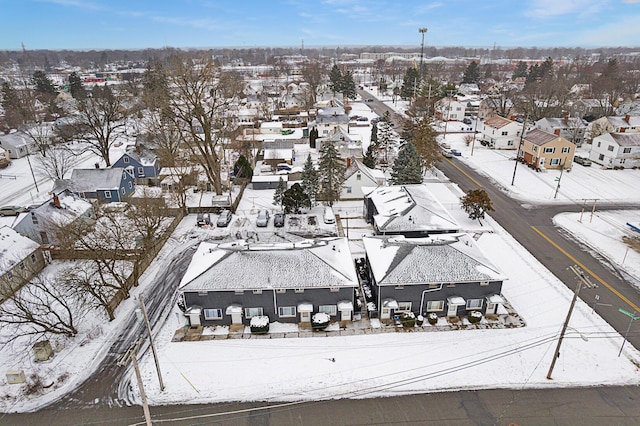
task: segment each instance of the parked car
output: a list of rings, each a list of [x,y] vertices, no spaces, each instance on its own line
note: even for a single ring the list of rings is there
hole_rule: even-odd
[[[220,214],[217,220],[216,225],[216,226],[220,227],[224,227],[228,226],[232,219],[232,215],[231,211],[227,210],[223,210]]]
[[[591,166],[592,164],[591,160],[590,159],[578,156],[574,156],[574,162],[580,164],[585,167]]]
[[[462,155],[461,152],[456,149],[451,149],[450,152],[452,154],[455,156],[460,156]]]
[[[20,206],[2,206],[4,207],[0,207],[0,216],[17,216],[21,213],[26,211],[26,209]]]
[[[359,117],[358,116],[357,121],[364,122],[368,121],[368,118],[366,117]]]
[[[210,225],[210,217],[209,213],[198,213],[197,218],[197,226],[199,227],[207,225]]]
[[[265,227],[268,225],[270,217],[268,210],[260,210],[257,216],[256,222],[256,226],[261,227]]]
[[[469,117],[465,117],[462,121],[463,123],[468,125],[472,124],[472,122],[470,118]]]
[[[328,206],[326,206],[324,210],[323,220],[325,224],[334,224],[335,222],[335,215],[332,209],[332,207]]]
[[[276,213],[274,216],[274,226],[277,227],[284,227],[285,223],[285,214],[283,213]]]
[[[293,169],[292,168],[288,163],[279,163],[276,168],[278,172],[279,171],[284,171],[289,172]]]
[[[453,155],[450,151],[443,149],[441,151],[443,156],[446,158],[452,158],[453,156]]]
[[[450,144],[446,143],[447,142],[442,142],[440,145],[441,147],[445,149],[449,149],[451,148]]]

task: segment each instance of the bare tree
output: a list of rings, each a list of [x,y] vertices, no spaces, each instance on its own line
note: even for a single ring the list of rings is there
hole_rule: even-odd
[[[87,149],[94,153],[103,159],[107,167],[111,166],[109,155],[109,151],[118,138],[122,134],[121,130],[125,127],[128,112],[121,94],[113,90],[108,86],[96,86],[91,92],[91,96],[77,100],[80,123],[76,125],[76,131],[86,139]]]
[[[43,153],[36,154],[36,166],[39,172],[53,180],[59,179],[63,179],[68,172],[74,168],[75,164],[75,155],[73,151],[62,146],[56,146],[48,149]]]
[[[125,215],[132,223],[134,231],[140,242],[139,247],[143,252],[153,249],[158,241],[158,237],[162,234],[168,224],[169,212],[165,204],[164,198],[158,193],[145,188],[141,197],[137,197],[131,200],[131,208],[127,209]]]
[[[20,338],[26,338],[33,342],[48,335],[61,335],[72,337],[78,333],[76,322],[80,318],[83,307],[73,296],[69,288],[63,284],[41,276],[37,276],[8,298],[4,303],[0,304],[0,323],[4,327],[11,327],[12,333],[3,333],[4,339],[1,344],[8,344]]]
[[[222,143],[232,131],[236,123],[230,108],[238,98],[240,86],[235,77],[230,75],[219,79],[215,77],[216,69],[213,59],[208,56],[193,61],[183,56],[177,56],[172,60],[169,81],[173,91],[170,102],[170,116],[179,132],[180,141],[189,149],[196,160],[203,168],[209,180],[214,186],[216,194],[222,194],[221,161],[223,154]]]
[[[308,84],[310,89],[308,95],[310,96],[312,105],[316,102],[316,96],[318,88],[324,79],[327,72],[325,65],[321,62],[317,60],[313,60],[305,64],[302,68],[302,74],[304,81]]]

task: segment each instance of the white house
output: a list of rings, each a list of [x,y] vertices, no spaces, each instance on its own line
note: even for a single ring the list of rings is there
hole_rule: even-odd
[[[595,163],[600,164],[607,168],[629,168],[640,167],[640,133],[608,133],[595,137],[592,143],[592,148],[589,157]]]
[[[319,137],[325,137],[336,132],[337,129],[341,129],[342,133],[349,134],[349,117],[342,107],[327,107],[319,109],[316,117],[315,126],[317,129]]]
[[[386,184],[386,179],[384,173],[380,170],[369,168],[355,158],[351,158],[350,164],[345,173],[345,179],[343,183],[340,198],[342,200],[351,200],[356,199],[360,200],[364,199],[364,193],[363,188],[379,187]]]
[[[499,116],[495,116],[485,120],[482,127],[481,144],[497,149],[517,149],[522,129],[522,124]]]
[[[444,98],[435,103],[435,109],[438,119],[448,121],[461,121],[464,119],[465,115],[466,104],[457,100],[457,98]]]
[[[546,132],[555,134],[564,138],[578,146],[581,146],[584,141],[587,126],[585,124],[582,119],[566,115],[562,118],[543,118],[535,122],[535,127]]]
[[[14,159],[22,158],[28,154],[34,152],[36,148],[33,139],[26,133],[19,131],[18,131],[4,135],[0,135],[0,147],[8,152],[9,158]]]

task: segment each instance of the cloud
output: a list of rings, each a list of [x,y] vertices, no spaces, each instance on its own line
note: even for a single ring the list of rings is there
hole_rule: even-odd
[[[72,7],[81,9],[99,11],[103,11],[108,9],[106,6],[96,3],[86,1],[70,0],[35,0],[41,3],[47,3],[67,7]]]
[[[634,4],[636,3],[640,3],[640,0],[622,0],[626,3]]]
[[[611,19],[604,25],[597,27],[592,27],[580,33],[575,33],[571,45],[588,46],[622,46],[637,45],[640,38],[640,26],[637,25],[640,20],[640,14],[634,15],[629,15],[616,19]],[[640,3],[638,0],[634,0],[636,3]]]
[[[433,2],[425,5],[419,6],[415,9],[415,14],[421,15],[426,13],[434,9],[444,6],[444,3],[440,2]]]
[[[538,19],[543,19],[570,14],[582,17],[594,14],[601,10],[608,5],[609,0],[564,0],[560,1],[556,0],[534,0],[531,5],[531,8],[525,12],[525,16]]]

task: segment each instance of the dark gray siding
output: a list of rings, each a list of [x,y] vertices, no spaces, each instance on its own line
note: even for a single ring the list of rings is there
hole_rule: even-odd
[[[443,284],[442,289],[438,287],[430,289],[428,285],[405,285],[403,289],[398,289],[392,286],[376,286],[380,294],[379,300],[381,301],[387,298],[392,298],[399,302],[412,302],[412,311],[417,314],[425,315],[427,313],[426,309],[427,301],[445,301],[444,310],[440,312],[435,312],[440,316],[445,316],[447,312],[447,297],[460,296],[466,300],[471,299],[483,299],[483,305],[481,310],[484,314],[486,310],[486,302],[484,298],[492,295],[501,293],[502,281],[493,281],[486,285],[482,286],[479,282],[467,283],[458,283],[451,286],[447,284]],[[457,315],[466,315],[466,310],[465,306],[458,306]],[[424,293],[424,306],[420,306],[422,295],[424,290],[431,290]]]
[[[219,320],[204,320],[204,311],[200,318],[203,325],[231,325],[231,316],[225,314],[226,307],[236,303],[244,308],[262,307],[264,315],[268,316],[271,322],[279,322],[298,323],[300,318],[297,308],[298,303],[313,303],[314,313],[318,311],[318,305],[336,305],[340,301],[346,300],[354,303],[354,288],[341,288],[334,293],[327,288],[319,288],[317,289],[306,289],[301,293],[297,293],[292,289],[288,289],[283,293],[278,293],[274,290],[263,290],[261,294],[254,294],[252,290],[246,290],[241,294],[237,294],[233,291],[212,291],[200,293],[196,292],[184,292],[185,305],[187,308],[196,306],[205,309],[222,309],[223,318]],[[284,307],[291,306],[296,307],[296,317],[279,317],[277,307]],[[243,316],[243,322],[248,325],[251,320]],[[337,312],[337,316],[331,319],[339,320],[340,312]]]

